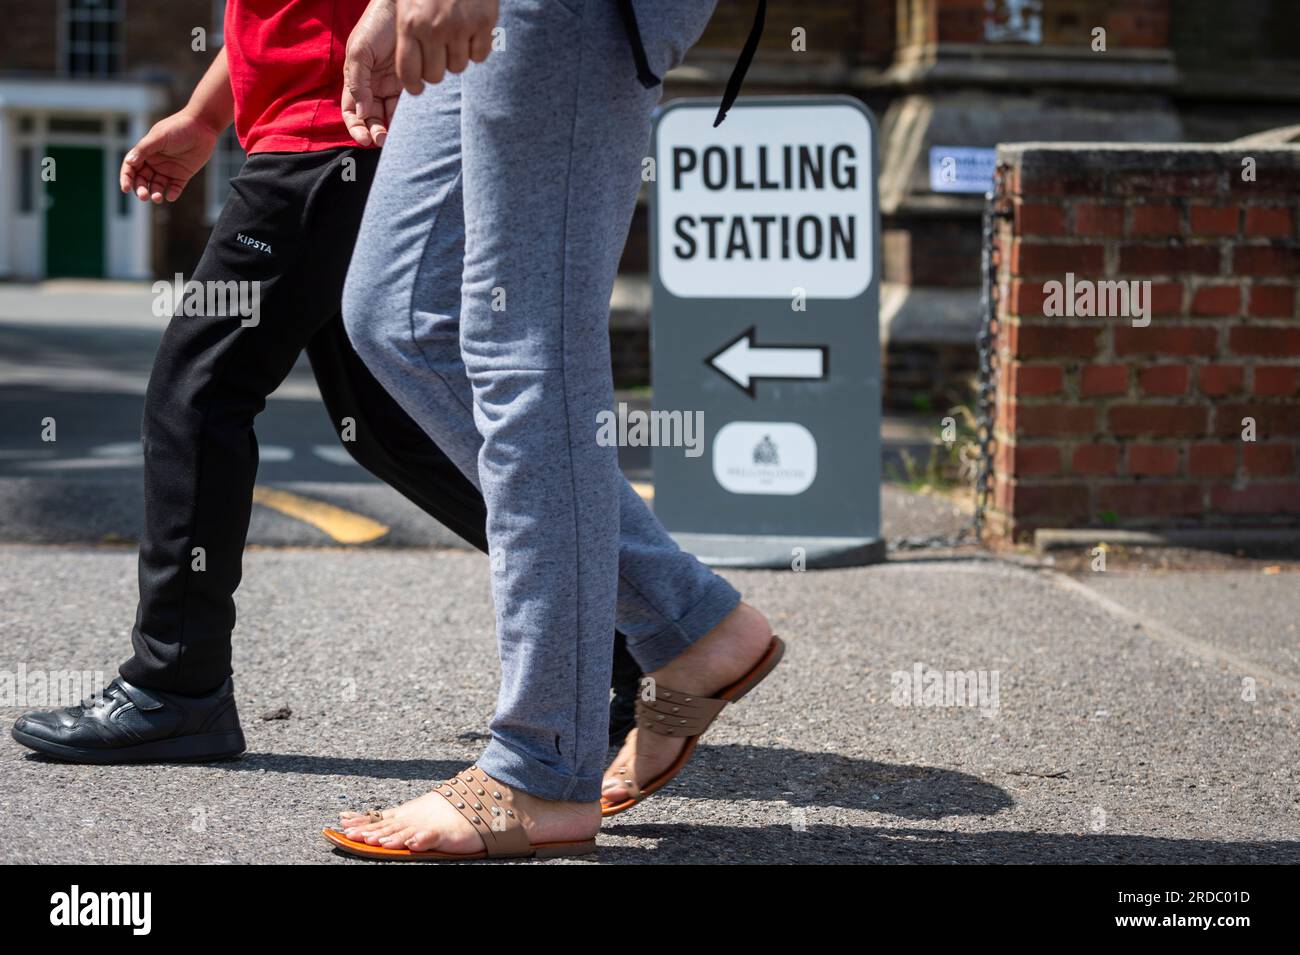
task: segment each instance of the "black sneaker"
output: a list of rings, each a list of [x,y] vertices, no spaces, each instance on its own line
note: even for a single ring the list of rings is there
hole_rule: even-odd
[[[139,688],[118,676],[99,694],[87,698],[79,705],[58,710],[27,713],[17,719],[11,732],[14,739],[23,745],[47,755],[74,762],[106,764],[140,762],[197,761],[234,757],[245,750],[245,741],[238,719],[231,678],[210,695],[198,697],[184,696]]]

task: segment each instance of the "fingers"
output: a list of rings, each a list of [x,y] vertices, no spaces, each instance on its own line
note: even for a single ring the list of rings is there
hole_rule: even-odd
[[[164,201],[175,202],[183,192],[184,183],[178,181],[151,171],[149,174],[136,177],[134,192],[141,201],[149,201],[158,205]]]
[[[403,30],[398,33],[396,56],[397,74],[403,88],[412,95],[418,95],[423,89],[423,72],[422,49],[419,40],[410,32]]]
[[[444,19],[415,4],[399,16],[397,32],[397,73],[404,89],[417,96],[425,82],[437,84],[449,73],[458,74],[466,70],[470,62],[483,62],[490,54],[492,47],[492,32],[497,16],[497,3],[485,0],[462,4],[471,10],[458,9]]]
[[[365,115],[353,89],[345,85],[341,100],[341,111],[343,119],[349,133],[356,143],[364,147],[372,146],[373,141]]]
[[[164,201],[173,202],[182,194],[185,183],[179,180],[175,180],[158,172],[151,162],[165,142],[165,136],[157,134],[152,130],[125,155],[119,171],[119,188],[124,193],[134,193],[139,200],[159,204]]]
[[[428,40],[421,43],[423,68],[421,75],[422,79],[432,84],[437,84],[441,82],[446,74],[447,69],[448,51],[444,44],[435,40]]]
[[[475,33],[469,40],[469,57],[473,62],[480,63],[486,60],[491,51],[492,36],[490,31],[481,31]]]
[[[467,67],[470,60],[470,38],[462,38],[447,42],[445,49],[445,63],[447,71],[454,74],[462,73]]]

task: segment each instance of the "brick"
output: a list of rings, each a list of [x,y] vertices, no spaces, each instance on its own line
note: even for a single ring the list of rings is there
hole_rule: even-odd
[[[1295,458],[1292,446],[1287,443],[1271,443],[1245,442],[1242,445],[1244,471],[1249,475],[1270,477],[1287,476],[1295,473]]]
[[[1196,515],[1204,512],[1204,492],[1200,485],[1180,483],[1127,483],[1103,484],[1097,491],[1098,510],[1109,510],[1115,512],[1121,523],[1134,523],[1162,517]]]
[[[1017,435],[1027,437],[1058,437],[1066,435],[1090,434],[1096,431],[1097,409],[1087,406],[1054,404],[1050,405],[1029,405],[1017,403],[1014,413],[1014,430]]]
[[[1135,476],[1168,476],[1177,475],[1179,468],[1179,450],[1178,446],[1162,445],[1133,444],[1127,448],[1127,472]]]
[[[1274,317],[1291,318],[1295,313],[1296,285],[1252,284],[1249,291],[1249,315],[1257,317]]]
[[[1220,249],[1214,245],[1174,243],[1172,244],[1148,245],[1126,244],[1120,248],[1120,272],[1126,275],[1145,275],[1182,273],[1205,274],[1217,274],[1220,270]]]
[[[1117,445],[1109,444],[1080,444],[1074,450],[1071,457],[1071,472],[1082,475],[1112,475],[1116,474],[1119,457],[1119,449]]]
[[[1210,285],[1199,288],[1193,293],[1190,311],[1193,316],[1235,317],[1241,313],[1241,290],[1238,286],[1220,285]]]
[[[1052,518],[1066,525],[1087,519],[1089,508],[1089,489],[1084,485],[1037,484],[1013,481],[1007,492],[1007,510],[1017,518]]]
[[[1143,394],[1157,396],[1168,396],[1183,395],[1188,392],[1189,370],[1186,365],[1161,365],[1141,370],[1138,376],[1139,388]]]
[[[1216,206],[1193,204],[1190,209],[1190,233],[1198,237],[1233,236],[1237,235],[1240,216],[1240,207],[1236,205]]]
[[[1074,208],[1074,234],[1081,236],[1118,236],[1122,234],[1124,213],[1122,205],[1106,205],[1090,202],[1076,204]]]
[[[1019,278],[1011,280],[1007,297],[1010,314],[1027,317],[1042,317],[1044,313],[1043,307],[1046,295],[1043,289],[1044,282],[1038,281],[1028,281]]]
[[[1162,316],[1179,315],[1182,311],[1182,303],[1183,285],[1178,282],[1152,282],[1150,292],[1150,308],[1152,316]]]
[[[1248,236],[1271,237],[1291,237],[1294,232],[1294,224],[1291,209],[1284,207],[1269,207],[1249,206],[1246,210],[1243,232]]]
[[[1229,485],[1214,487],[1211,492],[1211,505],[1215,510],[1230,514],[1287,514],[1300,513],[1300,483],[1255,483],[1241,489]]]
[[[1153,322],[1150,326],[1137,328],[1127,325],[1116,326],[1114,330],[1114,347],[1116,355],[1212,356],[1216,354],[1218,333],[1217,328],[1202,326],[1162,326]]]
[[[1119,436],[1135,436],[1148,435],[1166,437],[1188,437],[1203,434],[1207,426],[1207,408],[1201,406],[1140,404],[1142,405],[1118,405],[1109,409],[1107,415],[1107,431]]]
[[[1289,397],[1296,395],[1300,387],[1300,366],[1281,366],[1257,365],[1254,369],[1254,382],[1253,393],[1258,396]],[[1300,416],[1300,407],[1295,412]]]
[[[1241,443],[1219,443],[1195,443],[1189,448],[1188,461],[1188,475],[1194,477],[1232,476],[1236,472],[1238,452]]]
[[[1062,391],[1064,379],[1064,369],[1059,365],[1027,365],[1017,362],[1010,366],[1010,389],[1016,396],[1042,396],[1058,394]]]
[[[1129,376],[1130,366],[1122,364],[1112,364],[1108,365],[1084,365],[1080,371],[1079,388],[1081,396],[1088,397],[1106,396],[1127,394],[1129,389]]]
[[[1016,275],[1062,275],[1069,272],[1100,275],[1103,270],[1104,256],[1102,247],[1098,245],[1052,244],[1032,242],[1017,238],[1012,245],[1010,264],[1011,272]]]
[[[1014,459],[1013,463],[1014,473],[1017,477],[1028,476],[1046,476],[1055,475],[1060,472],[1060,449],[1055,445],[1014,445],[1013,449]]]
[[[1152,203],[1132,206],[1129,234],[1145,236],[1172,236],[1179,235],[1181,231],[1181,212],[1177,205],[1165,203]]]
[[[1096,352],[1100,328],[1077,327],[1040,323],[1027,323],[1022,321],[1011,326],[1008,332],[1008,346],[1013,356],[1026,359],[1056,357],[1092,357]]]
[[[1235,354],[1275,357],[1300,355],[1300,328],[1245,325],[1233,327],[1229,331],[1229,347]]]
[[[1065,220],[1065,209],[1063,205],[1019,201],[1015,203],[1015,230],[1018,235],[1038,235],[1061,236],[1066,235]]]
[[[1300,436],[1300,417],[1293,405],[1281,403],[1252,404],[1248,403],[1225,403],[1215,406],[1214,435],[1221,437],[1241,438],[1244,427],[1242,421],[1248,417],[1255,420],[1255,436],[1257,440],[1264,440],[1277,436]]]
[[[1233,269],[1236,274],[1252,276],[1293,276],[1300,271],[1300,248],[1293,246],[1271,245],[1239,245],[1234,248],[1232,253]]]
[[[1200,391],[1206,396],[1217,397],[1239,392],[1244,384],[1244,367],[1239,365],[1209,364],[1197,369],[1197,380]]]

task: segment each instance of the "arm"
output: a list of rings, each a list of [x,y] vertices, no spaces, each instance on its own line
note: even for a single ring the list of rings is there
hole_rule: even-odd
[[[173,202],[179,197],[190,180],[209,160],[221,135],[233,120],[234,100],[224,46],[194,90],[187,105],[178,112],[161,120],[126,154],[119,173],[119,184],[123,192],[134,192],[141,201]]]
[[[234,121],[234,99],[227,59],[226,49],[224,45],[195,89],[182,113],[186,113],[203,123],[218,136]]]

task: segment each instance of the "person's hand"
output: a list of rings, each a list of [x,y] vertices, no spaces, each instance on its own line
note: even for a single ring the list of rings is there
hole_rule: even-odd
[[[434,84],[441,82],[447,72],[459,73],[466,69],[470,61],[481,62],[491,53],[492,31],[498,19],[498,0],[397,0],[397,28],[396,53],[397,73],[403,88],[413,95],[419,95],[426,81]]]
[[[157,122],[141,140],[126,153],[119,174],[119,183],[122,193],[134,192],[140,200],[158,204],[164,201],[173,202],[179,197],[190,180],[208,161],[215,149],[220,133],[193,115],[183,110]]]
[[[395,0],[376,0],[370,4],[350,35],[346,47],[344,66],[344,85],[341,104],[343,119],[353,139],[362,146],[383,146],[402,87],[396,73],[397,13]]]

